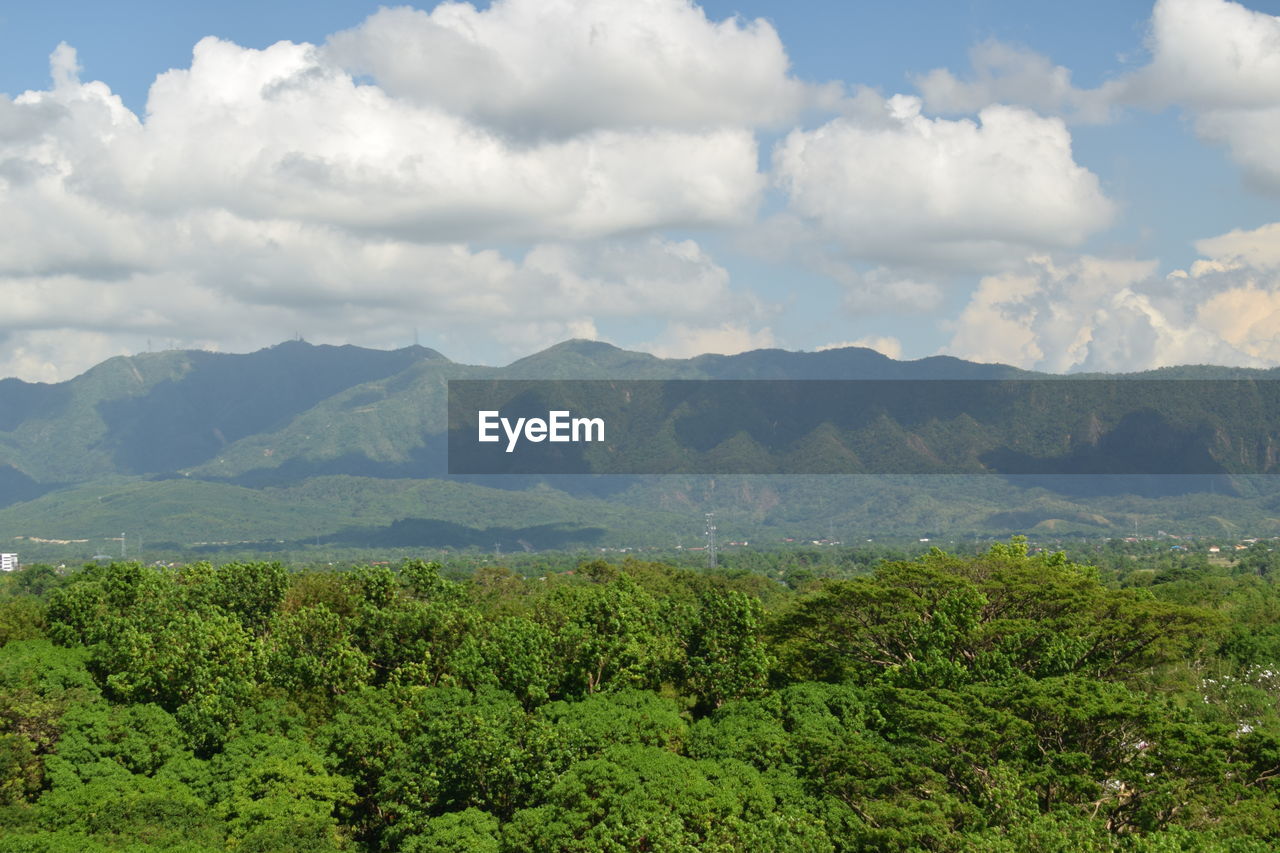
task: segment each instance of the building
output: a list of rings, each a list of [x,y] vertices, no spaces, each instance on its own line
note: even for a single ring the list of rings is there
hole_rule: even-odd
[[[8,572],[17,570],[19,568],[18,555],[15,553],[0,553],[0,571]]]

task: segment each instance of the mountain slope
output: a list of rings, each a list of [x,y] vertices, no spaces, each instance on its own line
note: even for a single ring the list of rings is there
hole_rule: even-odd
[[[70,484],[106,475],[170,472],[206,461],[230,443],[260,431],[279,428],[323,400],[351,386],[400,372],[416,362],[447,362],[438,352],[418,347],[391,352],[290,342],[246,355],[175,351],[110,359],[68,382],[48,386],[7,380],[0,384],[0,465],[6,464],[39,484]],[[0,506],[23,496],[0,481]]]
[[[1102,534],[1140,526],[1202,532],[1249,529],[1260,535],[1280,528],[1280,490],[1266,477],[1063,478],[1047,468],[1041,477],[552,477],[542,481],[517,477],[444,478],[446,385],[448,379],[1047,379],[1055,377],[939,356],[904,363],[860,347],[812,353],[763,350],[728,356],[664,359],[591,341],[567,341],[503,367],[462,365],[424,347],[382,351],[291,342],[247,355],[171,352],[114,358],[67,382],[49,385],[0,379],[0,544],[46,539],[89,539],[92,551],[127,529],[183,549],[199,542],[326,543],[365,547],[569,547],[697,540],[703,511],[716,509],[725,537],[768,541],[821,534],[918,536],[942,531],[1000,535],[1015,532]],[[874,419],[854,442],[828,422],[770,449],[760,412],[740,412],[749,429],[706,435],[708,458],[725,458],[749,471],[766,452],[783,453],[800,471],[817,470],[844,457],[852,470],[863,462],[951,452],[970,455],[993,445],[992,428],[1033,447],[1056,414],[1004,412],[990,422]],[[1278,379],[1280,372],[1193,366],[1125,377]],[[1246,453],[1231,434],[1232,419],[1257,421],[1258,413],[1224,411],[1219,441]],[[1176,386],[1191,407],[1216,405],[1191,383]],[[1143,445],[1145,422],[1131,423],[1120,453]]]

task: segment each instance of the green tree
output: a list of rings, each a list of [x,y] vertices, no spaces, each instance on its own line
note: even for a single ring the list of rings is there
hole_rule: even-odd
[[[558,760],[564,763],[599,756],[610,746],[620,744],[645,745],[679,751],[687,737],[688,726],[676,702],[649,691],[630,689],[614,693],[596,694],[577,701],[557,701],[539,708],[534,715],[541,720],[545,720],[554,732]]]
[[[114,706],[102,701],[73,705],[62,718],[63,731],[55,753],[47,759],[49,778],[54,787],[68,787],[100,779],[109,780],[131,775],[155,776],[167,763],[189,756],[183,733],[172,715],[153,704]]]
[[[461,684],[473,689],[483,686],[496,686],[518,697],[528,709],[548,701],[566,679],[565,663],[557,656],[556,636],[543,624],[522,616],[500,618],[483,624],[461,642],[450,662],[450,668]]]
[[[372,683],[379,685],[389,683],[437,686],[452,678],[450,660],[464,641],[478,630],[479,615],[448,587],[439,587],[436,594],[430,593],[431,581],[422,581],[421,572],[411,569],[406,578],[410,583],[408,589],[401,584],[401,578],[385,567],[363,568],[357,573],[363,595],[351,631],[354,642],[369,659],[372,667]]]
[[[95,780],[85,784],[56,788],[41,797],[36,810],[38,825],[55,838],[54,843],[79,844],[78,849],[142,849],[204,851],[223,849],[223,836],[217,820],[205,803],[185,786],[170,779],[163,780],[139,775],[126,775],[118,778]],[[18,849],[45,849],[41,843],[47,836],[43,834],[30,839],[32,846]]]
[[[885,563],[869,578],[829,583],[778,620],[771,630],[781,645],[785,671],[793,677],[839,681],[850,677],[865,683],[878,680],[904,686],[948,686],[1027,675],[1039,678],[1077,673],[1120,680],[1185,657],[1215,643],[1221,622],[1204,610],[1161,601],[1138,590],[1107,589],[1090,569],[1067,562],[1061,555],[1028,556],[1024,545],[997,545],[976,559],[964,560],[935,550],[915,563]]]
[[[407,839],[400,849],[405,853],[501,853],[500,821],[493,815],[475,808],[469,808],[458,812],[449,812],[425,821],[417,835]]]
[[[335,819],[335,809],[352,804],[354,798],[351,781],[333,773],[325,766],[324,757],[304,743],[271,735],[255,735],[233,739],[210,763],[215,812],[226,826],[231,840],[237,847],[258,850],[332,850],[345,848],[348,840]]]
[[[686,684],[697,698],[701,710],[707,711],[720,707],[726,700],[757,695],[764,690],[772,663],[762,638],[763,616],[760,601],[733,590],[713,590],[705,591],[700,598],[697,616],[688,640],[686,655]]]
[[[99,692],[85,665],[86,656],[82,650],[58,648],[46,639],[9,642],[0,649],[0,803],[14,803],[33,798],[44,784],[46,757],[56,749],[64,727],[64,719],[70,710],[98,699]]]
[[[265,643],[267,681],[295,694],[317,693],[323,696],[333,696],[349,692],[367,683],[371,677],[372,663],[368,655],[356,646],[351,635],[349,624],[323,604],[307,606],[278,615],[272,625],[269,636]]]
[[[259,675],[259,660],[253,640],[238,621],[218,611],[193,612],[171,611],[166,619],[150,624],[126,624],[113,636],[92,647],[91,664],[101,676],[110,695],[121,703],[153,702],[174,713],[193,746],[206,751],[215,748],[226,736],[231,726],[254,692]]]
[[[680,660],[678,643],[662,616],[660,603],[627,577],[622,575],[611,581],[556,588],[536,605],[536,616],[555,636],[557,658],[565,663],[566,678],[559,693],[568,696],[588,695],[602,690],[629,687],[657,688],[674,671]]]
[[[541,719],[531,717],[512,695],[493,690],[483,690],[476,694],[456,688],[415,688],[408,709],[416,724],[387,761],[386,770],[378,783],[377,804],[389,823],[385,839],[393,844],[417,834],[428,819],[444,813],[474,807],[505,817],[532,800],[551,783],[554,742],[551,727]]]
[[[281,564],[273,562],[233,562],[218,567],[211,603],[238,618],[248,631],[260,634],[279,610],[288,587],[288,573]]]
[[[602,851],[607,850],[730,851],[750,849],[801,851],[829,851],[834,849],[821,820],[813,813],[779,801],[756,770],[735,762],[695,761],[655,747],[620,746],[609,749],[603,757],[578,762],[557,779],[546,795],[546,804],[518,811],[502,831],[506,850]]]

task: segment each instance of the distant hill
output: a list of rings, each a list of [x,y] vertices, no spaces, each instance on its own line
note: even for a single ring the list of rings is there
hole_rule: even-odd
[[[151,540],[180,546],[212,541],[356,542],[451,547],[555,547],[698,537],[700,512],[713,507],[747,539],[832,529],[910,534],[922,531],[1104,533],[1132,527],[1134,519],[1189,529],[1223,530],[1223,522],[1265,532],[1280,513],[1270,478],[1148,478],[1117,486],[1046,476],[1017,480],[988,477],[910,481],[902,478],[553,478],[541,483],[523,478],[445,478],[445,383],[450,379],[994,379],[1054,377],[944,357],[901,362],[859,347],[810,353],[775,350],[668,360],[593,341],[574,339],[501,367],[464,365],[424,346],[385,351],[290,342],[244,355],[180,351],[113,358],[64,383],[46,384],[0,379],[0,546],[21,538],[96,541],[145,526]],[[1280,378],[1280,372],[1196,366],[1133,374],[1130,378]],[[787,451],[822,459],[844,451],[838,435],[823,427]],[[887,451],[928,435],[892,422],[867,439]],[[756,452],[741,442],[725,445],[725,453]],[[1034,419],[1014,419],[1010,429],[1026,428]]]
[[[321,402],[350,387],[398,374],[417,363],[448,363],[437,351],[416,347],[389,352],[351,347],[314,346],[299,342],[290,342],[245,355],[182,351],[113,358],[67,382],[54,385],[30,384],[11,379],[0,382],[0,460],[40,483],[72,484],[107,474],[144,474],[173,472],[206,461],[234,442],[257,433],[279,429]]]

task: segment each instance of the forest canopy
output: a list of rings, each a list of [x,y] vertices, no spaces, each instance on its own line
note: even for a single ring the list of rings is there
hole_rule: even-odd
[[[1140,560],[1121,572],[1029,550],[1017,540],[965,558],[935,550],[913,560],[885,560],[856,576],[816,579],[791,589],[754,572],[696,571],[640,561],[584,562],[531,578],[490,566],[461,581],[420,560],[348,571],[291,571],[276,563],[189,564],[172,570],[118,562],[64,574],[34,566],[4,578],[0,601],[0,851],[120,850],[360,851],[1001,850],[1265,851],[1280,845],[1280,595],[1262,550],[1233,566],[1143,570]]]

